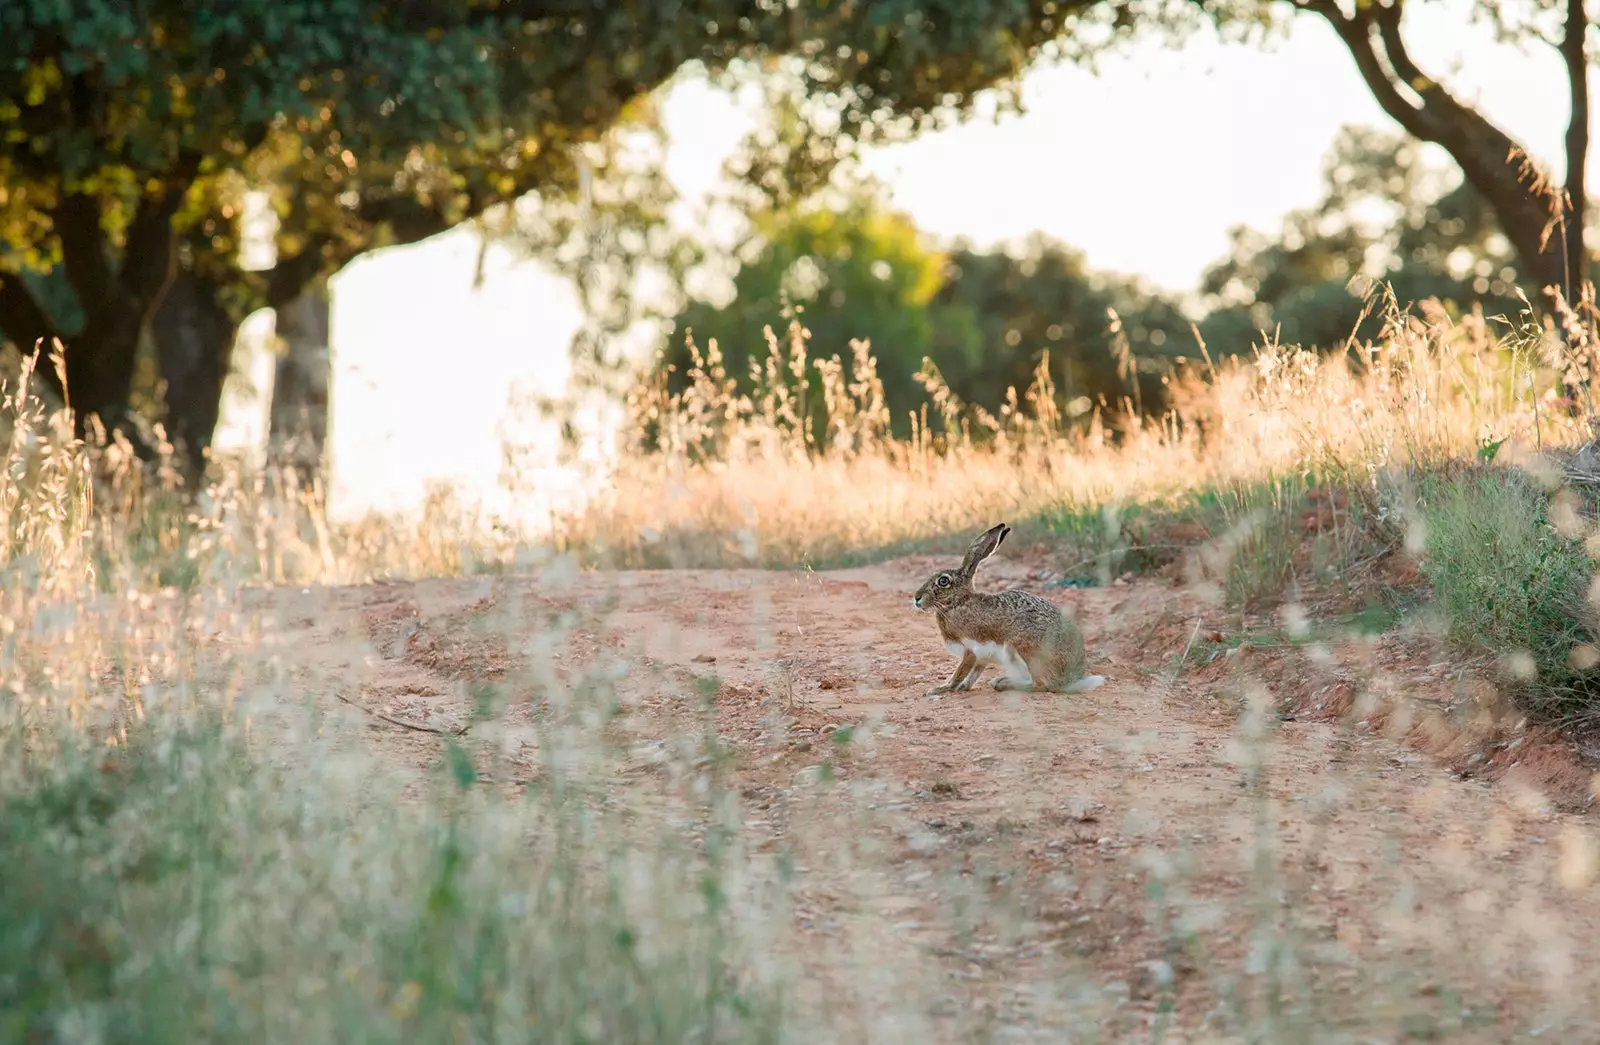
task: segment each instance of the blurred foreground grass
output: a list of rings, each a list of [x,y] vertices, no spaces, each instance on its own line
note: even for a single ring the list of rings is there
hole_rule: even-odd
[[[541,542],[489,538],[441,499],[419,521],[330,525],[315,493],[282,496],[270,477],[221,468],[198,498],[182,497],[172,476],[137,468],[119,446],[85,447],[20,384],[8,389],[9,444],[0,494],[0,1037],[7,1041],[338,1041],[745,1042],[858,1038],[870,1021],[841,1026],[825,1004],[797,1007],[785,933],[787,862],[759,859],[741,844],[737,786],[723,769],[728,752],[708,718],[677,746],[673,818],[618,798],[610,783],[621,763],[607,675],[516,674],[485,690],[483,702],[545,701],[555,709],[541,724],[542,773],[519,797],[503,793],[462,745],[444,738],[435,779],[405,802],[341,729],[304,701],[291,663],[247,679],[204,660],[204,642],[258,640],[237,607],[246,587],[523,570],[532,562],[618,567],[834,565],[915,550],[954,548],[993,519],[1019,520],[1018,544],[1040,542],[1063,578],[1095,583],[1162,568],[1228,606],[1270,605],[1320,589],[1367,598],[1389,586],[1383,564],[1412,560],[1462,648],[1496,660],[1524,709],[1549,721],[1593,718],[1599,657],[1590,603],[1595,498],[1565,479],[1552,452],[1589,434],[1554,402],[1564,367],[1542,344],[1441,317],[1394,320],[1382,342],[1329,359],[1277,345],[1181,380],[1176,414],[1117,433],[1060,418],[1045,378],[998,418],[959,404],[929,372],[930,405],[909,442],[891,440],[869,349],[812,368],[797,327],[751,398],[734,394],[711,346],[680,396],[647,384],[631,404],[638,439],[594,497]],[[1330,1041],[1317,1008],[1283,1002],[1316,994],[1273,915],[1250,915],[1285,976],[1262,1005],[1239,1003],[1223,1021],[1244,1041]],[[1096,1040],[1111,1001],[1071,978],[1060,983],[1082,1040]],[[1249,905],[1270,904],[1272,852],[1263,849]],[[1241,717],[1246,744],[1269,743],[1259,707]],[[795,404],[823,396],[826,425]],[[927,999],[883,998],[886,1011]],[[517,646],[556,638],[510,634]]]

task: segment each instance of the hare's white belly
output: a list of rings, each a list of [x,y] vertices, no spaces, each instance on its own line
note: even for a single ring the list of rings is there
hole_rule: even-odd
[[[1031,682],[1032,676],[1027,664],[1014,648],[1007,644],[964,639],[945,643],[952,654],[959,656],[969,652],[981,663],[992,663],[1009,677],[1020,682]]]

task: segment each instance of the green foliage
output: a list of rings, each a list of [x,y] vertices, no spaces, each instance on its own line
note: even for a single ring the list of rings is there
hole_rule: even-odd
[[[1575,648],[1595,642],[1595,620],[1586,600],[1593,567],[1580,541],[1561,536],[1549,523],[1551,501],[1523,477],[1505,470],[1476,469],[1457,476],[1436,478],[1419,489],[1420,512],[1428,533],[1425,572],[1449,621],[1452,636],[1467,647],[1503,661],[1502,679],[1522,708],[1543,719],[1569,721],[1592,718],[1600,704],[1600,674],[1574,655]],[[1518,662],[1532,665],[1532,675],[1519,673]]]
[[[1115,411],[1128,396],[1153,413],[1165,406],[1164,374],[1176,349],[1194,345],[1188,324],[1174,305],[1128,281],[1091,275],[1078,252],[1037,235],[1017,249],[982,252],[961,244],[947,253],[934,248],[906,217],[881,205],[867,186],[857,186],[834,208],[834,190],[811,202],[757,213],[726,303],[692,300],[675,319],[662,364],[675,369],[669,388],[681,390],[691,361],[685,338],[691,333],[702,347],[715,338],[728,372],[746,393],[756,390],[750,366],[764,367],[775,346],[783,358],[784,346],[768,339],[767,328],[782,333],[791,306],[809,331],[816,356],[849,355],[853,339],[870,342],[895,432],[904,434],[927,395],[917,376],[926,357],[960,399],[997,414],[1006,406],[1008,391],[1028,389],[1045,352],[1066,414],[1083,415],[1097,402]],[[1111,330],[1111,310],[1121,315],[1131,360],[1119,357],[1120,340]],[[819,397],[812,397],[810,410],[821,412]]]
[[[951,252],[937,301],[970,313],[979,330],[980,353],[961,352],[941,340],[932,355],[950,386],[964,399],[998,412],[1010,388],[1026,389],[1044,353],[1049,353],[1050,374],[1067,415],[1079,415],[1095,404],[1117,413],[1125,396],[1150,413],[1159,413],[1167,404],[1163,378],[1175,356],[1197,353],[1189,323],[1173,302],[1142,287],[1138,281],[1090,271],[1081,252],[1037,234],[1013,248],[983,252],[963,245]],[[1112,312],[1120,318],[1120,337],[1113,329]]]
[[[971,358],[979,354],[978,334],[969,311],[933,302],[942,280],[943,258],[924,244],[918,230],[905,216],[875,207],[866,199],[853,198],[839,211],[810,206],[756,217],[757,255],[739,268],[731,303],[720,308],[705,302],[692,302],[677,318],[673,326],[703,345],[715,338],[729,371],[749,391],[751,363],[764,366],[773,349],[763,329],[785,330],[784,312],[793,305],[808,331],[815,356],[850,355],[851,340],[869,341],[877,359],[891,416],[904,427],[907,413],[922,401],[923,393],[915,378],[924,357],[935,353],[935,342]],[[673,388],[680,387],[690,358],[683,335],[672,339],[664,363],[677,369]],[[811,396],[809,407],[820,416],[821,396]]]
[[[115,250],[144,199],[174,189],[185,197],[174,217],[202,269],[226,273],[257,291],[244,304],[271,303],[367,247],[429,235],[535,187],[573,186],[577,181],[575,145],[593,140],[633,102],[704,50],[715,5],[542,5],[538,12],[462,2],[394,7],[350,0],[321,4],[245,3],[217,15],[161,0],[126,5],[80,2],[7,5],[0,26],[0,111],[16,120],[0,159],[8,187],[3,234],[13,265],[63,260],[61,201],[75,192],[92,197]],[[251,187],[271,189],[279,215],[282,268],[252,279],[238,267],[240,195]]]

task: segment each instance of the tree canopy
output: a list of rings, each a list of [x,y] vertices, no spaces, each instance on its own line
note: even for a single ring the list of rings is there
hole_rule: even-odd
[[[727,372],[749,392],[754,390],[751,364],[764,369],[774,347],[787,359],[787,347],[768,338],[767,328],[784,338],[784,317],[792,308],[809,334],[813,358],[848,357],[853,339],[871,342],[893,428],[903,433],[926,394],[918,379],[925,358],[932,361],[951,390],[965,401],[997,412],[1010,388],[1025,389],[1045,350],[1063,405],[1076,404],[1079,415],[1095,404],[1121,413],[1124,398],[1156,411],[1163,404],[1162,367],[1147,363],[1169,358],[1194,340],[1179,308],[1129,279],[1091,272],[1079,251],[1037,236],[1008,250],[981,251],[965,243],[938,248],[906,216],[888,208],[870,184],[757,213],[739,254],[742,260],[730,285],[714,296],[689,301],[677,317],[658,365],[671,368],[668,389],[682,390],[691,361],[686,339],[690,334],[703,349],[715,338]],[[1124,319],[1121,332],[1112,332],[1112,311]],[[825,404],[813,398],[809,409],[820,414]]]
[[[67,384],[80,417],[98,414],[114,425],[125,418],[140,341],[178,274],[188,274],[235,323],[251,307],[281,304],[366,249],[418,240],[532,191],[559,197],[580,183],[575,147],[594,141],[686,62],[698,61],[719,74],[740,63],[795,56],[804,86],[838,116],[833,148],[902,136],[957,114],[985,87],[1014,80],[1057,31],[1040,4],[849,3],[607,2],[600,0],[445,0],[380,4],[368,0],[242,0],[221,8],[166,0],[18,0],[0,7],[0,293],[0,330],[22,345],[58,334],[67,342]],[[248,272],[239,257],[243,193],[269,191],[280,218],[276,265]]]
[[[700,61],[717,76],[784,61],[798,87],[799,146],[757,154],[747,173],[773,193],[803,193],[859,145],[898,140],[963,115],[981,91],[999,87],[1001,106],[1015,104],[1018,75],[1037,60],[1087,61],[1121,42],[1158,35],[1174,40],[1207,22],[1241,38],[1262,34],[1297,16],[1322,18],[1337,34],[1378,103],[1410,136],[1445,148],[1503,235],[1537,302],[1546,288],[1574,295],[1588,257],[1583,240],[1591,20],[1580,0],[1526,0],[1477,6],[1507,36],[1553,46],[1569,76],[1571,112],[1564,186],[1533,166],[1517,142],[1416,64],[1405,43],[1406,0],[1377,3],[1154,0],[878,0],[607,2],[603,0],[241,0],[221,7],[166,0],[9,0],[0,12],[0,331],[23,345],[57,334],[67,342],[67,382],[79,416],[125,421],[140,347],[176,282],[189,280],[181,300],[206,304],[215,328],[228,331],[252,307],[283,304],[367,249],[418,240],[534,191],[553,200],[572,196],[583,178],[577,157],[686,63]],[[275,265],[249,272],[239,256],[246,191],[267,191],[280,218]],[[160,355],[164,368],[225,362],[226,343]],[[198,445],[210,438],[203,414],[187,434]]]

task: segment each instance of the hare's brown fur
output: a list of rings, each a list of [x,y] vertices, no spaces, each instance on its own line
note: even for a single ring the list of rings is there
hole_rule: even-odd
[[[949,682],[932,690],[933,694],[972,689],[987,663],[997,663],[1005,673],[992,684],[996,690],[1019,689],[1054,692],[1086,692],[1104,681],[1099,676],[1086,676],[1086,649],[1081,631],[1053,603],[1037,595],[1013,589],[990,594],[973,591],[971,581],[977,565],[994,553],[1011,529],[1002,522],[979,536],[971,544],[959,568],[934,573],[912,596],[916,609],[933,609],[944,645],[961,658]]]

